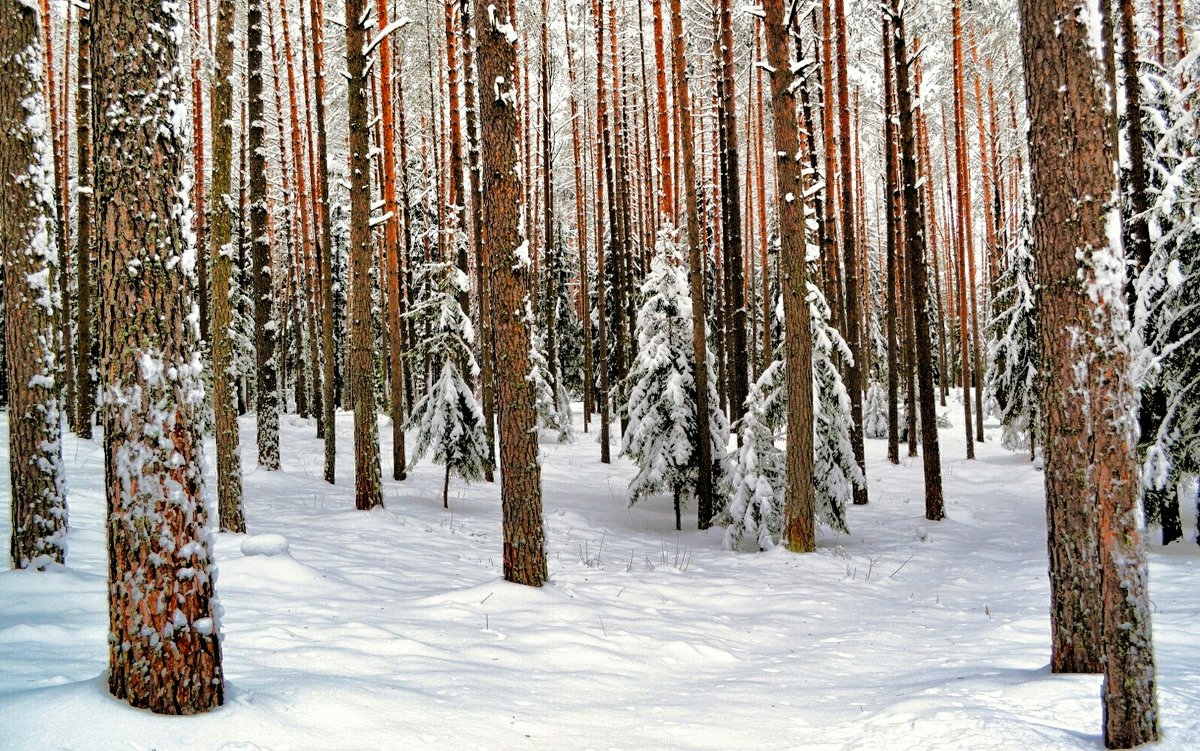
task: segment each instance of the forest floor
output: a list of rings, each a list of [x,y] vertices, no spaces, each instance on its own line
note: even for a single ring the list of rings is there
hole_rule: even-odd
[[[449,511],[441,503],[442,467],[422,462],[404,483],[385,480],[385,508],[364,514],[352,508],[352,415],[339,413],[337,486],[322,482],[322,449],[311,422],[288,416],[282,420],[283,471],[270,473],[255,468],[253,419],[241,421],[247,520],[252,535],[283,535],[287,553],[244,555],[245,535],[216,534],[226,685],[226,705],[204,716],[168,718],[129,708],[106,694],[106,570],[101,442],[65,438],[71,526],[67,567],[45,573],[0,571],[0,749],[208,749],[239,750],[431,748],[646,749],[1093,749],[1101,747],[1100,677],[1049,672],[1048,587],[1042,476],[1026,458],[1000,449],[994,424],[975,461],[965,462],[960,408],[952,395],[948,411],[956,427],[941,431],[948,520],[924,521],[920,459],[887,464],[884,441],[867,441],[870,505],[849,509],[850,535],[821,534],[816,555],[726,553],[720,528],[697,532],[693,508],[685,510],[685,531],[677,534],[668,498],[627,508],[625,488],[634,471],[624,458],[600,465],[595,428],[571,446],[542,441],[550,584],[538,590],[502,582],[499,487],[452,480]],[[1190,542],[1151,549],[1151,593],[1164,749],[1193,749],[1200,743],[1200,546]],[[382,454],[390,458],[390,426],[381,418]],[[0,548],[8,549],[9,522],[0,522]],[[0,417],[0,446],[7,447],[7,415]],[[1192,540],[1194,510],[1184,520]]]

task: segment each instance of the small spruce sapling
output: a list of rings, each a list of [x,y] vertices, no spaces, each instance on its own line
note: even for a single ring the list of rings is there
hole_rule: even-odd
[[[636,318],[637,351],[626,382],[628,423],[623,438],[622,452],[639,467],[630,485],[630,505],[655,494],[669,493],[673,498],[677,529],[681,529],[681,503],[696,491],[699,469],[698,440],[710,440],[714,496],[718,499],[727,497],[729,480],[728,421],[720,408],[713,375],[714,364],[711,353],[705,366],[709,369],[709,421],[703,437],[697,423],[690,293],[686,267],[672,228],[659,232],[655,258],[641,289],[643,301]]]
[[[549,382],[549,367],[545,354],[544,335],[530,314],[531,324],[530,372],[528,379],[533,388],[535,400],[535,409],[539,429],[557,432],[559,443],[574,443],[575,437],[568,395],[560,377],[556,390]]]
[[[415,405],[405,428],[417,430],[417,442],[410,461],[411,466],[432,451],[433,462],[444,464],[443,505],[448,508],[448,489],[450,474],[454,472],[467,481],[482,479],[490,461],[483,413],[463,375],[464,371],[476,377],[479,370],[471,348],[474,338],[472,323],[459,304],[459,294],[469,288],[467,277],[452,264],[434,262],[421,267],[418,276],[421,293],[415,306],[406,315],[427,334],[412,355],[422,361],[428,361],[440,375],[427,386],[424,394]]]
[[[786,484],[786,461],[776,442],[784,426],[787,376],[784,361],[778,360],[766,369],[751,389],[746,402],[746,413],[739,426],[744,432],[732,471],[731,502],[721,521],[726,525],[725,546],[731,549],[745,549],[749,540],[764,550],[777,544],[781,534],[783,497]],[[854,457],[850,437],[850,400],[835,362],[835,354],[845,361],[852,356],[840,333],[829,324],[830,310],[821,292],[811,282],[808,287],[813,343],[814,416],[814,470],[812,478],[815,492],[817,521],[834,531],[847,532],[846,507],[852,500],[854,487],[866,481]]]

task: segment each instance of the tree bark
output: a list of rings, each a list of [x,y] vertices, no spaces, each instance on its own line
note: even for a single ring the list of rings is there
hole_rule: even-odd
[[[476,34],[480,80],[492,83],[481,88],[481,121],[488,123],[483,140],[483,213],[488,235],[495,350],[500,402],[500,457],[502,484],[501,499],[503,519],[503,567],[505,580],[538,587],[548,579],[533,389],[529,381],[530,323],[526,314],[531,284],[528,245],[520,226],[522,187],[517,170],[516,142],[520,119],[513,73],[516,67],[516,24],[512,7],[476,15]]]
[[[924,217],[920,200],[914,107],[909,82],[907,47],[902,0],[892,0],[894,30],[893,41],[893,61],[896,67],[896,84],[901,150],[901,162],[905,217],[905,253],[907,257],[915,337],[925,492],[926,519],[939,520],[945,517],[944,507],[932,366],[931,322],[928,308],[927,271]]]
[[[43,569],[51,563],[64,563],[66,553],[67,509],[62,465],[61,400],[56,362],[58,303],[54,295],[56,260],[51,249],[54,227],[54,206],[47,196],[55,189],[51,138],[45,118],[47,106],[41,73],[43,60],[39,13],[18,0],[0,1],[0,181],[5,187],[0,193],[0,246],[3,250],[6,370],[9,389],[8,450],[11,499],[10,565],[16,569]]]
[[[861,337],[858,257],[854,207],[853,170],[849,121],[849,96],[847,46],[848,31],[843,0],[834,0],[837,28],[837,78],[840,143],[841,177],[840,181],[842,226],[843,258],[845,269],[845,296],[846,339],[848,347],[854,355],[854,361],[846,364],[846,387],[850,397],[852,422],[851,442],[855,459],[865,473],[862,408],[863,367],[861,361]],[[868,503],[868,489],[865,483],[854,488],[854,504],[859,505]]]
[[[1057,672],[1104,669],[1104,738],[1108,748],[1126,748],[1157,740],[1158,728],[1145,555],[1138,516],[1134,417],[1136,398],[1124,336],[1128,329],[1122,272],[1123,252],[1110,236],[1116,189],[1107,109],[1090,37],[1093,8],[1067,0],[1050,3],[1021,0],[1022,40],[1029,103],[1032,192],[1035,201],[1034,254],[1042,287],[1039,303],[1043,401],[1045,412],[1045,465],[1052,594],[1053,667]]]
[[[217,44],[215,52],[214,88],[211,100],[213,151],[211,252],[213,293],[211,341],[213,376],[213,402],[217,459],[217,492],[220,529],[224,531],[245,532],[235,385],[233,381],[234,357],[232,335],[232,313],[230,296],[234,271],[232,171],[233,156],[232,88],[236,0],[217,0]]]
[[[708,426],[710,413],[707,360],[706,310],[700,225],[693,141],[692,111],[686,71],[685,44],[680,0],[671,0],[671,22],[674,96],[682,137],[680,141],[689,252],[689,284],[692,301],[693,347],[696,389],[697,425]],[[697,446],[698,462],[697,501],[698,527],[704,529],[710,528],[715,508],[712,481],[712,447],[706,431],[702,429]]]
[[[371,172],[369,157],[370,138],[367,105],[368,73],[366,69],[365,42],[366,0],[348,0],[345,4],[346,54],[349,115],[350,240],[349,256],[350,272],[350,354],[347,368],[354,414],[355,470],[355,500],[357,510],[368,510],[383,505],[382,496],[375,385],[371,269],[374,255],[370,222]]]
[[[278,438],[279,396],[277,379],[276,322],[273,314],[272,249],[267,228],[266,130],[263,82],[263,0],[248,0],[247,47],[249,140],[248,149],[250,234],[252,249],[255,342],[256,346],[256,403],[258,464],[268,470],[278,470],[280,465]]]
[[[1078,249],[1107,247],[1105,226],[1114,189],[1105,98],[1097,88],[1086,31],[1075,13],[1086,12],[1075,0],[1048,2],[1021,0],[1022,42],[1030,122],[1029,143],[1034,216],[1033,231],[1036,274],[1041,286],[1038,304],[1041,374],[1040,391],[1044,413],[1044,446],[1051,595],[1052,667],[1055,672],[1101,672],[1103,651],[1101,636],[1102,611],[1097,507],[1086,481],[1091,441],[1088,410],[1080,396],[1076,366],[1094,355],[1074,331],[1089,322],[1091,313],[1086,294],[1077,277],[1080,268],[1075,256]]]
[[[195,421],[203,399],[198,325],[189,319],[193,306],[189,192],[180,189],[190,151],[174,115],[186,96],[179,46],[184,30],[179,8],[152,1],[100,0],[94,3],[92,69],[105,72],[94,79],[95,112],[124,114],[96,119],[97,258],[102,295],[99,321],[109,564],[109,691],[134,706],[168,714],[201,713],[222,703],[224,686],[212,571],[212,549],[202,497],[201,438]]]
[[[896,158],[897,146],[894,94],[894,76],[895,66],[893,60],[891,10],[886,8],[882,15],[883,38],[881,46],[883,54],[885,150],[885,192],[888,198],[885,209],[886,221],[886,276],[887,280],[886,323],[888,347],[887,383],[888,459],[894,465],[899,465],[899,367],[898,310],[897,299],[899,287],[897,249],[898,232],[897,219],[902,217],[902,197],[897,172]]]
[[[323,0],[311,0],[311,27],[313,50],[313,68],[315,80],[314,105],[317,136],[318,182],[313,187],[320,197],[320,233],[317,252],[322,300],[321,320],[322,348],[322,404],[324,412],[324,480],[332,485],[335,481],[336,455],[336,405],[335,392],[336,370],[334,342],[333,299],[333,278],[332,269],[335,251],[332,245],[332,227],[325,103],[324,24]]]
[[[391,78],[393,67],[391,41],[386,35],[378,45],[378,63],[381,79],[380,94],[383,160],[382,187],[385,216],[389,217],[384,223],[384,253],[386,264],[382,280],[386,286],[387,329],[390,352],[389,365],[389,385],[393,449],[392,455],[393,479],[400,481],[406,479],[406,464],[404,423],[403,364],[404,350],[401,336],[400,263],[399,255],[401,251],[398,227],[400,209],[397,201],[394,112],[392,96]],[[376,28],[381,31],[389,26],[388,0],[376,0]]]
[[[75,411],[74,424],[77,436],[88,440],[93,436],[92,423],[96,399],[95,388],[93,346],[95,341],[92,254],[93,174],[92,79],[90,63],[92,26],[90,8],[79,10],[78,75],[76,94],[77,194],[77,221],[76,244],[77,266],[77,348],[74,373],[76,401],[73,406]]]
[[[815,520],[816,506],[813,482],[813,419],[812,337],[807,289],[807,232],[805,226],[806,191],[792,75],[794,56],[789,47],[790,11],[785,10],[784,0],[766,0],[764,4],[767,63],[770,71],[772,121],[774,136],[776,199],[780,236],[780,284],[784,308],[786,345],[788,441],[786,451],[786,485],[784,503],[784,537],[786,547],[793,552],[815,551]]]

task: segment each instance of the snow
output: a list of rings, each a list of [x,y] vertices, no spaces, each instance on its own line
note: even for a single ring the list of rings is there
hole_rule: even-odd
[[[255,470],[253,418],[241,420],[248,529],[256,535],[285,535],[290,555],[245,555],[245,535],[214,533],[227,690],[226,706],[203,716],[170,719],[131,709],[107,695],[103,465],[101,441],[64,436],[64,458],[73,493],[68,564],[43,573],[0,571],[0,749],[232,749],[520,748],[1100,749],[1100,677],[1050,674],[1043,478],[1023,456],[1000,449],[996,423],[974,462],[963,461],[961,426],[941,430],[948,519],[934,524],[923,519],[920,460],[888,465],[883,441],[866,441],[871,505],[846,509],[853,535],[822,534],[816,554],[725,552],[722,529],[694,530],[694,511],[677,535],[669,497],[649,498],[628,509],[624,490],[636,469],[622,457],[602,466],[595,443],[541,444],[551,581],[538,590],[502,582],[499,485],[452,480],[449,511],[441,509],[442,467],[422,463],[404,483],[385,481],[385,509],[353,510],[352,413],[338,413],[338,485],[321,481],[322,450],[311,420],[282,421],[283,471]],[[1151,589],[1164,739],[1157,749],[1190,749],[1200,735],[1196,686],[1200,684],[1200,551],[1188,543],[1150,550]],[[380,430],[382,455],[390,455],[390,430]],[[0,445],[7,445],[7,415],[0,416]],[[3,515],[0,547],[6,547],[10,529]],[[0,471],[8,472],[8,453],[0,451]]]
[[[248,536],[244,538],[240,546],[241,553],[245,556],[283,556],[288,554],[289,546],[287,538],[278,534],[263,534]]]

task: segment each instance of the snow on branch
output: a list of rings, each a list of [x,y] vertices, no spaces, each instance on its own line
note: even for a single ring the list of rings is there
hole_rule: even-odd
[[[378,33],[368,44],[364,45],[363,54],[367,56],[371,55],[376,48],[392,33],[410,24],[412,21],[409,17],[405,16],[390,23],[381,30]]]

